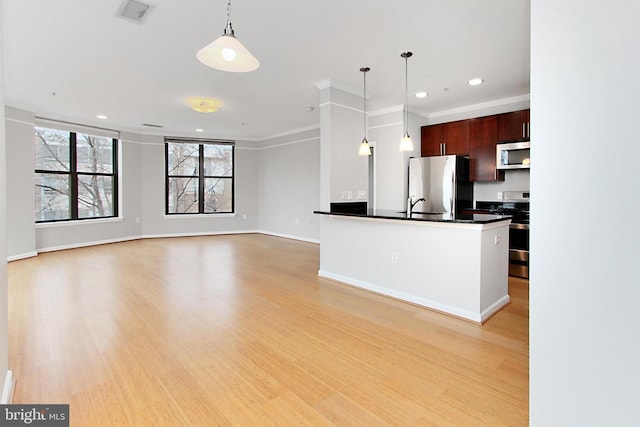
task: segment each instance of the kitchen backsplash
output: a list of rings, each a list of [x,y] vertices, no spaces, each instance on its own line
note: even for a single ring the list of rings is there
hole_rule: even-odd
[[[505,191],[530,191],[530,170],[526,169],[522,169],[518,170],[509,170],[505,171],[505,181],[491,182],[478,182],[474,183],[474,201],[492,201],[499,200],[498,193],[501,193]]]

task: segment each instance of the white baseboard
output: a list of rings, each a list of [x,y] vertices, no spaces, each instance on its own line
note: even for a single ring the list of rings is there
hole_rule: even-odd
[[[74,243],[65,245],[55,246],[49,247],[37,248],[38,253],[43,252],[49,252],[63,250],[79,248],[83,247],[114,243],[135,240],[142,238],[141,236],[129,236],[125,237],[96,241]]]
[[[247,234],[258,234],[261,232],[257,230],[230,230],[228,231],[222,231],[200,232],[174,233],[147,234],[140,236],[140,238],[161,238],[184,237],[211,236],[220,235]]]
[[[4,384],[0,398],[0,404],[11,404],[13,399],[13,394],[15,386],[15,380],[12,371],[8,370],[6,374]]]
[[[417,305],[478,323],[482,323],[504,306],[509,303],[510,299],[508,295],[504,296],[485,310],[478,313],[462,309],[458,307],[452,306],[428,299],[409,294],[366,282],[348,277],[328,272],[323,270],[318,270],[318,276],[333,280],[378,294],[390,297]]]
[[[280,237],[295,240],[307,242],[311,243],[320,244],[320,240],[316,239],[312,239],[305,237],[286,234],[262,230],[258,233],[276,237]]]
[[[486,309],[481,312],[481,322],[483,323],[491,317],[510,302],[510,296],[507,294],[495,302]]]
[[[7,258],[7,262],[15,261],[28,258],[34,257],[38,255],[38,252],[35,251],[16,255],[8,256]]]
[[[192,237],[203,236],[228,235],[239,234],[263,234],[320,244],[319,240],[305,238],[305,237],[289,235],[258,230],[229,230],[227,231],[189,232],[177,233],[169,233],[147,234],[95,241],[82,242],[64,245],[38,248],[36,252],[18,256],[13,256],[7,259],[11,261],[34,256],[41,252],[49,252],[63,250],[121,242],[141,239],[154,238]]]

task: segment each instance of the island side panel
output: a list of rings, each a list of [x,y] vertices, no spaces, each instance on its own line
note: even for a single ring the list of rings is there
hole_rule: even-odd
[[[490,223],[482,232],[481,246],[482,256],[481,267],[481,279],[480,308],[482,315],[482,323],[486,320],[501,308],[508,304],[510,300],[508,293],[509,255],[508,249],[509,245],[509,230],[508,225],[497,226],[493,227]]]
[[[483,263],[492,262],[492,257],[482,255],[482,231],[484,226],[476,224],[451,224],[414,221],[401,221],[333,216],[322,217],[321,240],[320,275],[446,312],[478,322],[482,322],[481,291],[485,278],[481,272],[492,267]],[[508,230],[508,221],[491,226]],[[508,262],[508,249],[504,249],[504,257]],[[397,262],[393,262],[393,253],[397,253]]]

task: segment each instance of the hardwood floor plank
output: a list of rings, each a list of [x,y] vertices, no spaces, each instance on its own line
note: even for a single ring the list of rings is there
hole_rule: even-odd
[[[528,425],[528,281],[510,278],[510,303],[483,326],[318,277],[319,245],[263,235],[231,235],[139,240],[49,253],[9,263],[9,365],[17,379],[13,403],[70,403],[71,426],[253,426],[294,425],[317,426]]]

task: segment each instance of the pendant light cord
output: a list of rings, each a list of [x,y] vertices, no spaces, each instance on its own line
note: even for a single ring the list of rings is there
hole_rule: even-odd
[[[408,56],[405,56],[405,136],[408,132]]]
[[[410,51],[401,53],[401,57],[405,59],[405,103],[403,108],[404,116],[404,136],[408,135],[408,58],[414,54]]]
[[[227,23],[230,23],[230,18],[231,4],[231,0],[228,0],[227,9]]]
[[[363,107],[364,113],[363,120],[364,134],[364,138],[366,141],[367,131],[366,123],[367,113],[367,102],[366,81],[366,73],[371,70],[370,69],[369,67],[363,67],[359,70],[364,73],[363,74],[364,87],[363,100]]]
[[[366,95],[367,97],[366,90],[366,69],[363,73],[364,82],[363,107],[364,112],[363,121],[363,127],[364,133],[363,133],[366,140],[367,132],[366,124],[367,110],[367,102]]]

